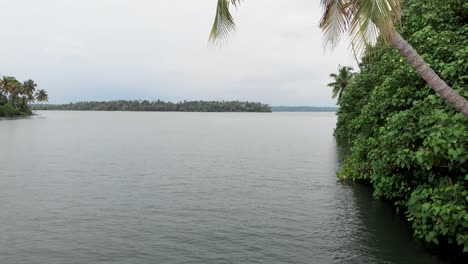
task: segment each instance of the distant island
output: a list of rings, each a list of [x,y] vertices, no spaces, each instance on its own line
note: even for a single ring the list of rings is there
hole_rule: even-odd
[[[0,117],[10,117],[27,116],[32,115],[32,111],[29,104],[36,102],[48,102],[48,95],[46,91],[42,89],[36,90],[37,85],[34,81],[30,79],[23,82],[18,81],[15,77],[11,76],[5,76],[5,75],[0,78]]]
[[[272,106],[271,108],[273,112],[337,112],[338,108],[339,107],[323,107],[303,106]]]
[[[63,104],[35,104],[30,106],[34,110],[54,110],[87,111],[155,111],[188,112],[272,112],[270,105],[257,102],[225,101],[184,101],[176,103],[162,101],[160,100],[155,101],[141,100],[117,100],[115,101],[91,101]]]
[[[156,111],[179,112],[337,112],[338,107],[293,106],[271,106],[257,102],[229,101],[184,101],[175,103],[158,100],[154,101],[142,100],[114,100],[112,101],[86,101],[64,104],[31,104],[30,107],[34,110],[50,110],[73,111]]]

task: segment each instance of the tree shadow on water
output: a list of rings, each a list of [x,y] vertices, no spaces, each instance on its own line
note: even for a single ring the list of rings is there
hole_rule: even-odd
[[[354,259],[357,263],[369,262],[376,263],[425,263],[460,263],[455,260],[451,260],[446,256],[434,253],[421,242],[413,238],[411,227],[401,216],[397,214],[395,207],[389,202],[373,198],[373,189],[371,185],[340,182],[339,185],[348,190],[346,199],[352,199],[348,202],[353,205],[348,210],[347,225],[352,229],[349,235],[351,240],[347,244],[351,251],[356,252],[359,256]],[[349,153],[349,145],[345,142],[337,140],[336,144],[337,166],[338,171],[345,158]]]

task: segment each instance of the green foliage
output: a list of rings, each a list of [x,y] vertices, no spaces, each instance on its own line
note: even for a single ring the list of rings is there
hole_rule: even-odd
[[[420,185],[412,192],[407,204],[408,209],[407,218],[412,224],[415,231],[415,236],[428,242],[439,244],[439,237],[449,237],[451,243],[455,242],[459,245],[464,245],[466,252],[468,237],[468,214],[466,209],[468,206],[468,188],[460,184],[453,184],[449,176],[439,180],[438,184],[434,187],[429,185]]]
[[[177,103],[166,102],[158,100],[157,101],[137,100],[130,101],[118,100],[119,101],[97,102],[82,102],[59,105],[34,105],[33,108],[37,110],[71,110],[94,111],[169,111],[192,112],[271,112],[271,108],[267,104],[263,104],[254,102],[224,101],[185,101]]]
[[[17,107],[15,107],[12,103],[8,102],[0,106],[0,117],[11,117],[18,116],[22,115],[22,114]]]
[[[21,83],[13,77],[9,76],[3,76],[0,80],[0,117],[10,117],[31,115],[32,113],[31,109],[27,103],[34,102],[37,97],[38,101],[43,101],[43,99],[47,99],[47,94],[44,90],[40,90],[34,95],[36,85],[33,80],[28,80],[23,83]]]
[[[392,200],[413,226],[415,236],[431,244],[438,244],[442,241],[458,245],[468,253],[468,118],[452,108],[432,91],[397,52],[380,42],[377,47],[368,49],[364,56],[360,72],[341,99],[335,135],[339,138],[347,139],[351,145],[351,152],[346,158],[343,166],[338,176],[343,179],[372,183],[375,197]],[[407,0],[404,7],[403,26],[401,33],[441,77],[463,96],[468,97],[468,4],[460,0],[437,0],[431,1]]]

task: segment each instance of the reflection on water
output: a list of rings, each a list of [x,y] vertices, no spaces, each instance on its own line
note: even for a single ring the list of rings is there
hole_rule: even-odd
[[[352,215],[353,222],[356,223],[353,238],[357,239],[348,246],[356,248],[352,251],[364,251],[371,256],[373,262],[386,263],[449,263],[448,259],[443,261],[442,256],[436,256],[430,253],[422,242],[413,239],[410,226],[396,213],[396,209],[390,203],[374,198],[372,194],[373,191],[371,185],[360,184],[356,184],[348,182],[340,182],[343,186],[347,186],[351,189],[353,205],[350,207],[352,212],[346,215]],[[345,158],[350,152],[349,146],[346,141],[341,140],[337,140],[336,145],[337,151],[338,171]]]

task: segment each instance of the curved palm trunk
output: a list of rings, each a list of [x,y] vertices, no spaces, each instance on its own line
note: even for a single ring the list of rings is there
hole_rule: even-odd
[[[337,102],[337,105],[340,100],[343,94],[346,87],[342,87],[339,92]]]
[[[468,116],[468,101],[462,96],[458,93],[440,78],[429,66],[424,60],[410,44],[395,30],[389,38],[390,42],[410,64],[416,71],[427,83],[433,90],[443,98],[466,116]]]

